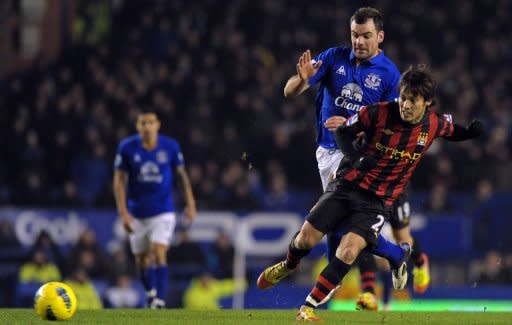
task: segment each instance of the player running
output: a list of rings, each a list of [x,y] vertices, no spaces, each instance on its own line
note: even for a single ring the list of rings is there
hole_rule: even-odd
[[[186,205],[185,216],[187,224],[192,222],[196,214],[196,206],[189,179],[185,170],[183,155],[178,142],[172,138],[164,136],[159,134],[160,122],[155,111],[147,110],[139,113],[136,124],[138,133],[121,141],[116,153],[113,188],[118,211],[125,229],[129,234],[130,246],[140,273],[140,277],[147,294],[147,307],[154,309],[165,307],[168,289],[168,269],[166,257],[168,248],[175,228],[176,220],[172,189],[175,169],[181,183]]]

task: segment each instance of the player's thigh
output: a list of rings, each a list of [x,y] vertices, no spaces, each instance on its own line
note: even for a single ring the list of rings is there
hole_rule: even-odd
[[[324,234],[337,231],[341,229],[341,226],[347,214],[347,203],[344,196],[336,190],[335,184],[331,183],[308,214],[306,220],[316,229]]]
[[[351,215],[348,224],[347,228],[347,232],[352,232],[357,234],[364,238],[368,244],[375,245],[377,244],[377,239],[383,226],[386,219],[386,215],[384,212],[372,211],[367,211],[363,212],[357,212]]]
[[[142,255],[148,253],[150,250],[148,235],[148,221],[143,219],[137,219],[135,218],[131,224],[133,232],[129,234],[129,238],[130,248],[132,252],[135,256]]]
[[[390,213],[390,209],[378,198],[369,192],[360,190],[355,190],[351,192],[351,212],[347,222],[347,232],[353,232],[364,238],[368,244],[375,245],[378,237],[386,220],[388,220]]]
[[[156,216],[151,218],[150,224],[149,235],[149,240],[152,244],[154,243],[166,246],[170,244],[173,236],[176,224],[176,217],[175,213],[167,212]]]

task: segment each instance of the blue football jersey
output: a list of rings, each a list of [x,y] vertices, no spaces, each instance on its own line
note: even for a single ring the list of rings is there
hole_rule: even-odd
[[[391,101],[398,97],[398,85],[400,77],[400,72],[393,62],[385,56],[383,51],[371,59],[356,66],[356,60],[351,47],[334,47],[326,50],[315,57],[315,61],[322,60],[322,65],[314,76],[309,79],[310,86],[320,83],[316,99],[317,133],[317,143],[321,146],[327,148],[337,148],[334,138],[334,134],[324,127],[325,121],[332,116],[339,115],[347,118],[355,114],[364,106],[383,101]]]
[[[159,135],[156,148],[149,151],[143,148],[141,138],[138,134],[125,139],[119,144],[114,164],[114,167],[128,173],[127,198],[128,209],[133,216],[139,218],[151,217],[161,213],[174,211],[174,204],[172,196],[173,178],[173,169],[184,164],[183,156],[178,142],[170,137]]]

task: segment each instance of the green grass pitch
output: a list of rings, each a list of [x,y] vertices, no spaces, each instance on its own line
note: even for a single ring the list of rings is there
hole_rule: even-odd
[[[155,310],[133,309],[110,309],[106,310],[90,311],[79,310],[71,320],[64,322],[64,324],[120,324],[124,325],[135,324],[151,325],[166,324],[234,324],[238,325],[253,324],[262,324],[266,325],[275,324],[298,324],[294,320],[296,310],[225,310],[215,311],[193,311],[178,309]],[[324,318],[326,324],[354,324],[358,325],[367,324],[405,324],[409,325],[422,324],[454,324],[461,325],[484,324],[512,324],[512,313],[488,312],[350,312],[319,310],[318,315]],[[52,324],[56,322],[40,320],[33,309],[0,309],[0,324]]]

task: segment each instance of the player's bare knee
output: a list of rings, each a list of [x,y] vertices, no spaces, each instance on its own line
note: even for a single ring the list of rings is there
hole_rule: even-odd
[[[360,251],[354,246],[349,246],[347,247],[342,247],[337,249],[336,255],[340,260],[347,264],[351,265],[356,259],[359,254]]]
[[[307,232],[306,231],[302,231],[295,237],[295,241],[294,243],[296,248],[301,249],[310,249],[315,246],[315,244],[314,240],[311,235]]]
[[[153,257],[153,261],[154,261],[156,265],[165,265],[167,260],[167,247],[166,245],[154,243],[151,248],[151,253]]]
[[[147,268],[150,266],[151,262],[151,258],[149,255],[145,254],[140,254],[135,256],[135,260],[137,265],[143,268]]]

